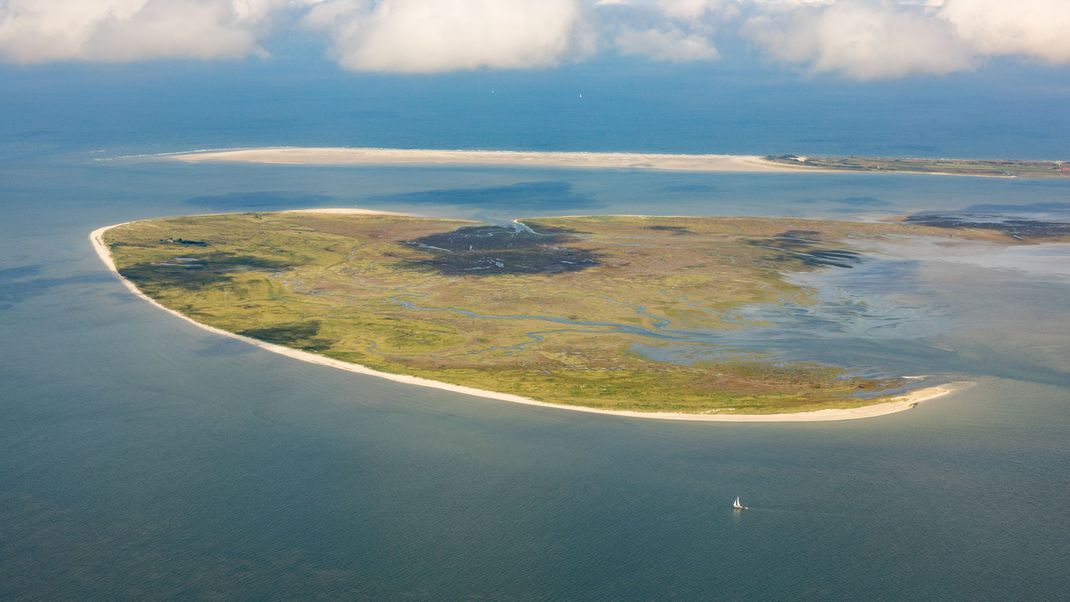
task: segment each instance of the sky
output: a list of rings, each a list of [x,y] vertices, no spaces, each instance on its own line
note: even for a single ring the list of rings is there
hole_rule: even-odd
[[[272,61],[282,41],[298,37],[321,48],[316,59],[336,64],[342,71],[420,75],[476,70],[545,70],[608,58],[655,64],[754,64],[756,69],[789,70],[802,76],[826,75],[864,82],[982,71],[998,61],[1059,70],[1070,64],[1070,0],[47,0],[0,0],[0,61],[28,67],[57,62],[124,63],[180,59],[203,61]]]
[[[1070,35],[1070,0],[289,0],[0,0],[0,152],[37,153],[49,148],[136,154],[212,147],[294,145],[670,152],[833,154],[1057,159],[1070,157]]]

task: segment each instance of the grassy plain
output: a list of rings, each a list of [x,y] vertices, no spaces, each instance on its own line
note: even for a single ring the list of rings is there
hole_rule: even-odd
[[[989,160],[921,158],[832,157],[801,157],[793,155],[765,156],[767,161],[782,165],[823,169],[854,171],[886,172],[930,173],[972,176],[1011,177],[1070,177],[1070,163],[1063,161]]]
[[[541,401],[618,410],[706,413],[777,413],[860,406],[885,401],[876,394],[903,382],[857,378],[834,366],[777,362],[760,356],[728,355],[690,364],[655,360],[636,348],[696,344],[679,333],[741,328],[732,311],[748,303],[808,302],[811,291],[786,283],[781,273],[836,265],[845,270],[860,258],[844,244],[850,239],[903,234],[947,234],[944,230],[918,225],[858,223],[775,218],[577,217],[527,219],[517,230],[464,221],[400,216],[288,212],[183,217],[136,222],[109,229],[104,238],[121,274],[162,305],[221,329],[385,371],[524,396]]]

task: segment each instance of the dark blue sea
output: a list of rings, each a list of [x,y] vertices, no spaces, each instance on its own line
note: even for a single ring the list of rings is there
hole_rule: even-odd
[[[522,406],[407,386],[295,361],[199,330],[131,296],[94,256],[87,237],[93,228],[134,219],[205,212],[355,206],[504,221],[520,216],[589,213],[772,215],[858,219],[988,205],[996,212],[1064,215],[1070,207],[1070,181],[855,174],[698,174],[505,168],[377,168],[184,164],[133,156],[206,148],[282,145],[741,153],[846,154],[1070,159],[1070,73],[997,64],[979,73],[882,85],[753,74],[747,68],[616,68],[596,62],[555,71],[418,77],[353,76],[326,66],[296,70],[284,55],[274,62],[0,68],[0,600],[459,600],[1051,600],[1064,598],[1070,584],[1070,252],[1051,245],[1008,253],[981,246],[883,248],[859,268],[799,276],[821,294],[813,307],[747,309],[768,326],[732,341],[736,346],[851,366],[975,381],[968,391],[886,417],[839,423],[742,425],[645,421]],[[737,494],[754,509],[734,514],[728,506]]]

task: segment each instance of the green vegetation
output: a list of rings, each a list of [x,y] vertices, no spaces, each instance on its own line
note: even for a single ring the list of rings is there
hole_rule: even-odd
[[[979,176],[1016,177],[1070,177],[1070,163],[1063,161],[976,160],[957,159],[901,158],[834,157],[802,157],[794,155],[765,156],[768,161],[785,165],[836,170],[882,172],[934,173]]]
[[[516,230],[456,220],[298,212],[201,216],[137,222],[113,228],[104,236],[121,274],[162,304],[220,329],[378,369],[565,404],[644,411],[771,413],[866,405],[880,400],[876,393],[903,383],[856,378],[835,367],[813,364],[784,364],[759,356],[725,356],[690,364],[655,360],[636,351],[637,346],[699,345],[672,333],[740,328],[730,313],[748,303],[806,302],[812,292],[786,283],[780,273],[832,266],[847,269],[860,258],[843,244],[846,239],[940,231],[926,226],[754,218],[567,217],[524,220]]]
[[[316,320],[278,325],[262,328],[256,328],[239,331],[238,334],[272,343],[309,351],[319,352],[329,350],[334,342],[330,340],[316,337],[320,328],[320,323]]]

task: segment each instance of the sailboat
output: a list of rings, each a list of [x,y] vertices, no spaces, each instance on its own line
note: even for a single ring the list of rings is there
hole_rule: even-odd
[[[737,496],[732,505],[733,510],[745,510],[749,508],[745,506],[741,503],[739,496]]]

